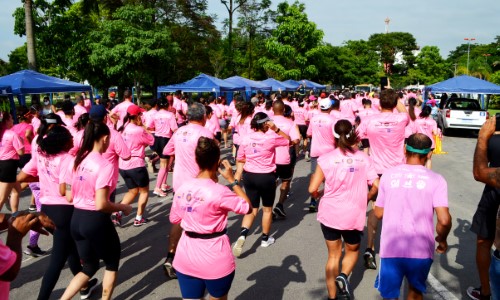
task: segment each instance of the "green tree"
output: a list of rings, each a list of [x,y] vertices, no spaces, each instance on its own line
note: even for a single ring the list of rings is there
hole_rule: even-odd
[[[442,81],[449,78],[452,74],[452,69],[450,65],[441,57],[439,48],[436,46],[424,46],[419,53],[416,58],[415,62],[416,66],[414,71],[410,70],[409,72],[410,82],[407,84],[414,84],[419,83],[427,85]]]
[[[268,55],[259,59],[259,63],[263,68],[269,77],[274,77],[278,79],[293,79],[310,78],[318,75],[318,67],[311,62],[327,49],[322,42],[323,34],[322,30],[317,29],[316,24],[308,20],[307,14],[305,12],[305,5],[297,1],[291,5],[286,2],[278,4],[276,21],[277,27],[273,30],[272,35],[266,42],[266,47]]]
[[[401,54],[405,64],[409,68],[413,67],[415,58],[412,51],[419,50],[415,39],[412,34],[404,32],[391,32],[389,33],[379,33],[371,35],[368,41],[373,48],[380,54],[380,61],[388,75],[394,72],[393,67],[396,62],[396,55]],[[400,72],[404,72],[407,68],[403,68]]]

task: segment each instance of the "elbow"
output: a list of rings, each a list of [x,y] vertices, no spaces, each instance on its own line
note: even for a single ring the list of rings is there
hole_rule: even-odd
[[[446,214],[438,215],[437,220],[438,224],[443,227],[447,228],[451,228],[452,223],[451,216],[448,211]]]

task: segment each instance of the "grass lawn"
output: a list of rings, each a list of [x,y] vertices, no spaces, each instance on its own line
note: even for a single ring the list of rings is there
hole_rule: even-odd
[[[488,109],[488,110],[490,114],[490,116],[495,116],[496,113],[500,113],[500,109]]]

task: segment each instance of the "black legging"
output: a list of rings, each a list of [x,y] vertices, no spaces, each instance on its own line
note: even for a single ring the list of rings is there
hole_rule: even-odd
[[[72,205],[42,205],[41,211],[43,212],[55,223],[56,227],[53,234],[53,247],[49,265],[43,277],[41,287],[39,292],[38,299],[49,299],[52,292],[59,278],[62,269],[67,261],[70,269],[74,276],[82,270],[82,268],[77,250],[76,245],[71,235],[70,226],[74,208]]]
[[[121,249],[119,237],[108,213],[86,210],[75,208],[71,223],[71,233],[75,241],[78,251],[83,263],[83,267],[82,272],[91,278],[96,273],[99,268],[99,260],[102,259],[104,261],[106,270],[111,271],[118,271]]]

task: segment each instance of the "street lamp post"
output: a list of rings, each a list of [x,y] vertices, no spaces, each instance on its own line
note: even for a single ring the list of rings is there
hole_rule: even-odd
[[[475,41],[475,38],[464,38],[468,43],[467,60],[467,75],[469,75],[469,67],[470,51],[470,43],[471,41]]]

